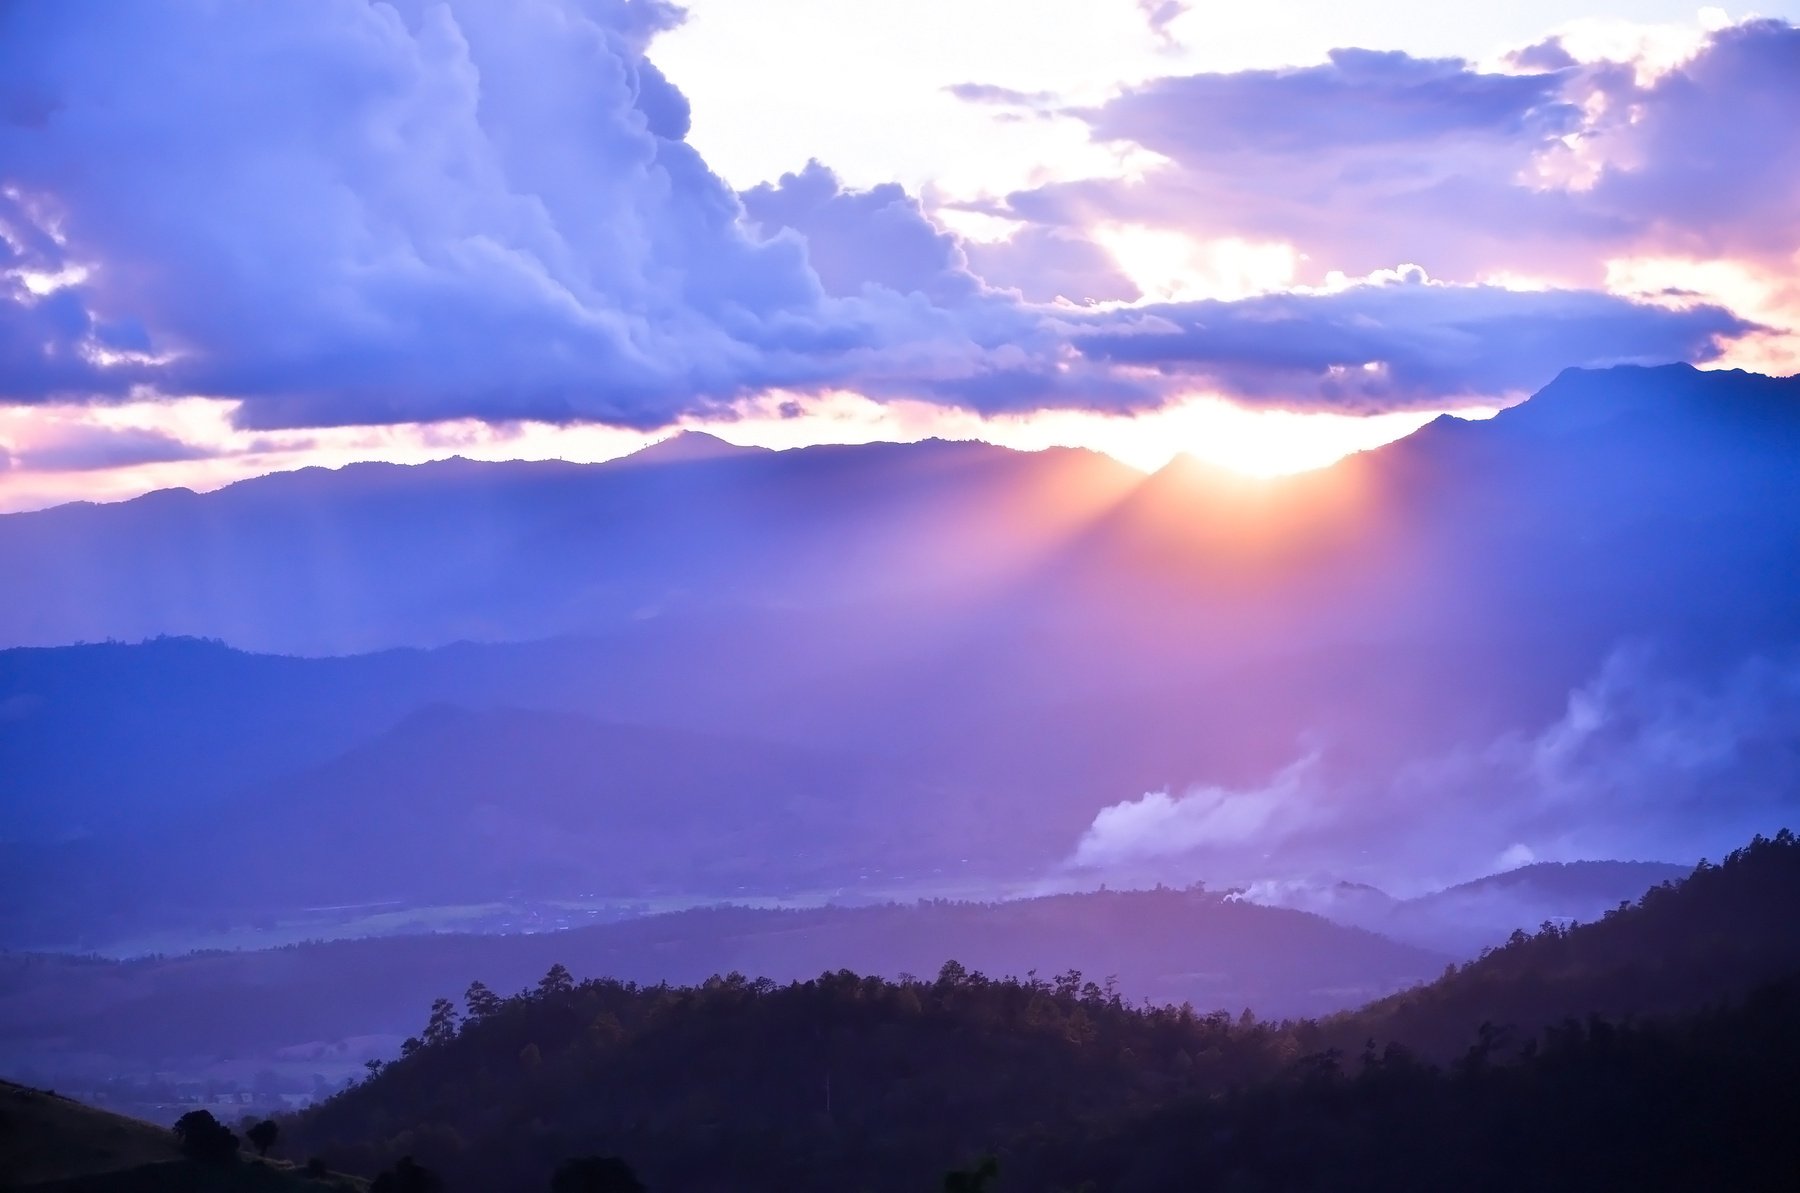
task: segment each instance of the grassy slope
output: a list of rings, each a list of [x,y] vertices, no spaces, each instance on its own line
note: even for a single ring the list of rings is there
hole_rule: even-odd
[[[169,1129],[77,1103],[54,1094],[0,1080],[0,1188],[41,1193],[229,1193],[256,1191],[271,1193],[321,1193],[329,1189],[366,1189],[364,1183],[336,1175],[325,1181],[313,1181],[284,1163],[246,1159],[227,1165],[199,1165],[182,1158]]]
[[[24,1184],[77,1177],[179,1159],[179,1152],[170,1130],[89,1107],[55,1095],[0,1081],[0,1177],[8,1184]]]

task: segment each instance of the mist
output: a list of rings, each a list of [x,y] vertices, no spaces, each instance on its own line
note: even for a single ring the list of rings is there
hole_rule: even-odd
[[[1325,746],[1304,754],[1256,788],[1195,784],[1176,794],[1159,790],[1100,809],[1064,864],[1070,869],[1112,879],[1268,883],[1309,875],[1355,880],[1403,897],[1530,863],[1609,859],[1691,863],[1718,857],[1757,832],[1772,833],[1791,815],[1800,768],[1800,665],[1791,655],[1750,657],[1706,675],[1676,669],[1649,643],[1627,643],[1610,651],[1598,671],[1569,691],[1562,715],[1548,724],[1410,760],[1380,775],[1336,765]]]

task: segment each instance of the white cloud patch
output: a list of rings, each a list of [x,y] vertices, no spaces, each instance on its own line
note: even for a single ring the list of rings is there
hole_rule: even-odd
[[[1452,881],[1533,862],[1603,858],[1684,861],[1721,855],[1755,833],[1776,830],[1800,815],[1800,661],[1757,657],[1707,677],[1667,668],[1647,647],[1614,650],[1594,677],[1571,691],[1562,716],[1535,732],[1508,734],[1482,745],[1423,758],[1384,776],[1331,773],[1325,753],[1309,753],[1258,788],[1236,790],[1200,784],[1177,798],[1158,791],[1102,809],[1079,842],[1069,863],[1083,869],[1169,873],[1178,859],[1187,875],[1257,877],[1271,873],[1333,872],[1397,883],[1429,866],[1437,881]]]
[[[1264,787],[1240,790],[1208,785],[1195,786],[1176,797],[1163,790],[1101,809],[1077,847],[1073,861],[1077,866],[1096,867],[1180,855],[1198,850],[1246,846],[1268,847],[1278,843],[1291,831],[1314,817],[1315,807],[1309,788],[1316,775],[1318,757],[1309,754],[1278,773]]]

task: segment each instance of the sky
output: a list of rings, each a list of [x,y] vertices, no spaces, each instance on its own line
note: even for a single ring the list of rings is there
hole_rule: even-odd
[[[1729,10],[1658,0],[1493,5],[1201,0],[695,0],[297,0],[116,6],[97,24],[77,4],[0,2],[0,511],[123,497],[170,484],[203,489],[272,470],[366,459],[611,458],[687,426],[768,446],[948,436],[1024,446],[1085,445],[1151,470],[1180,450],[1254,474],[1318,467],[1450,412],[1479,416],[1521,399],[1566,367],[1678,360],[1788,374],[1800,368],[1800,0]]]

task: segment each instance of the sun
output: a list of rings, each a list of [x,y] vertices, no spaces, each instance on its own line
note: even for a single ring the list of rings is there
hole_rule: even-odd
[[[1272,477],[1327,467],[1346,456],[1400,439],[1440,414],[1437,410],[1358,414],[1249,407],[1218,397],[1192,397],[1155,411],[1129,416],[1108,416],[1071,412],[1044,413],[1025,419],[1008,430],[991,426],[983,437],[1012,446],[1037,447],[1058,443],[1094,448],[1144,472],[1154,472],[1184,453],[1206,462],[1251,477]]]
[[[1159,467],[1180,451],[1210,463],[1251,476],[1270,477],[1324,468],[1351,454],[1386,444],[1409,434],[1440,414],[1436,411],[1412,411],[1365,415],[1330,412],[1251,408],[1219,398],[1199,398],[1145,418],[1139,464]]]

